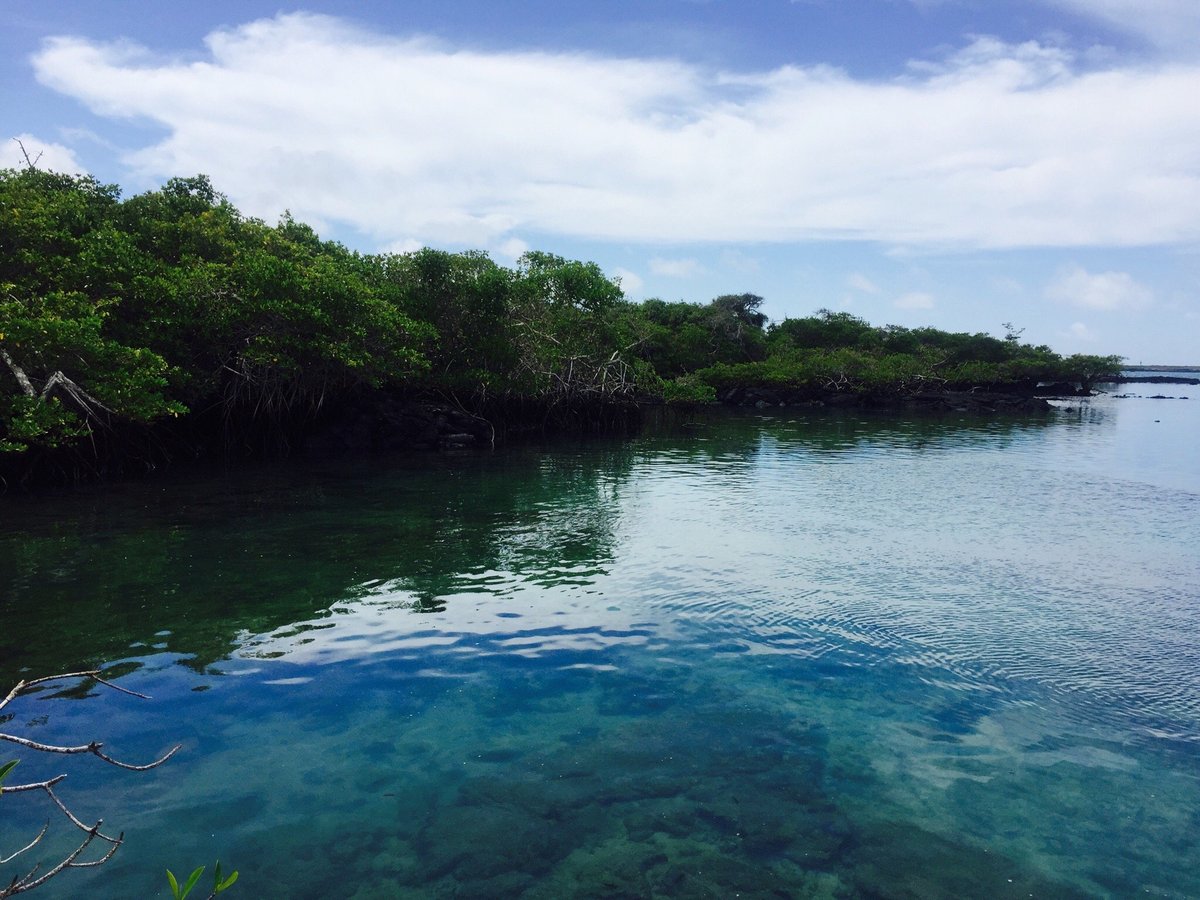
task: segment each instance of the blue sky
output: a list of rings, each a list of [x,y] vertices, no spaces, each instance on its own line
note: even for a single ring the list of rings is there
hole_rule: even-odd
[[[205,174],[245,212],[273,222],[285,209],[356,249],[481,248],[508,265],[526,247],[594,261],[621,280],[629,296],[704,301],[724,292],[763,294],[771,318],[845,309],[871,321],[1000,334],[1006,321],[1025,329],[1024,338],[1066,352],[1123,353],[1132,363],[1200,363],[1200,5],[1193,0],[610,0],[602,2],[314,2],[284,9],[273,3],[64,1],[6,5],[0,16],[0,166],[19,163],[18,136],[48,167],[89,172],[134,194],[175,175]]]

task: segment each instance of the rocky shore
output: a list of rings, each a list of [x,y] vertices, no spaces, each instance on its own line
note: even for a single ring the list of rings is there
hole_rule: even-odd
[[[1168,376],[1117,376],[1106,379],[1104,383],[1111,384],[1129,384],[1136,383],[1169,384],[1200,385],[1200,377]]]

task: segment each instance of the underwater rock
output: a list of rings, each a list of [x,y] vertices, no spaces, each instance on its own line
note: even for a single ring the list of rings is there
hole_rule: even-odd
[[[921,898],[925,900],[956,900],[963,897],[1017,898],[1052,897],[1064,900],[1082,900],[1089,895],[1061,882],[1042,876],[1029,866],[997,854],[923,830],[911,822],[881,824],[863,829],[858,843],[850,854],[853,882],[864,895],[891,898]]]

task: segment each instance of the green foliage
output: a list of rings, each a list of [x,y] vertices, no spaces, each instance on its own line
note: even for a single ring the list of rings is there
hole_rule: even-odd
[[[166,871],[167,878],[174,900],[184,900],[192,891],[203,874],[206,866],[201,866],[193,870],[185,882],[181,885],[171,870]],[[239,874],[236,870],[226,877],[222,879],[222,871],[219,859],[215,866],[215,876],[210,898],[219,894],[231,886],[237,881]]]
[[[661,387],[662,397],[664,401],[670,404],[689,405],[710,403],[716,401],[716,392],[711,385],[706,383],[694,375],[687,375],[663,382]]]
[[[116,340],[109,324],[119,301],[122,274],[130,269],[128,241],[112,227],[111,219],[118,207],[118,191],[87,177],[58,175],[29,168],[20,171],[0,170],[0,385],[0,453],[69,444],[97,427],[107,427],[115,421],[144,422],[182,410],[165,392],[170,365],[159,355],[143,347]]]
[[[414,345],[429,331],[378,294],[361,275],[357,258],[341,247],[327,247],[319,252],[287,239],[277,231],[258,225],[248,229],[240,253],[230,263],[230,276],[238,291],[222,309],[221,333],[227,342],[216,348],[222,359],[225,398],[238,397],[246,408],[289,414],[306,406],[316,409],[328,394],[336,394],[356,385],[375,386],[423,369],[428,362]]]
[[[851,314],[821,310],[809,318],[789,319],[772,326],[767,337],[771,354],[764,365],[754,368],[717,368],[700,373],[717,388],[759,384],[903,396],[934,388],[966,389],[976,387],[1030,390],[1040,382],[1075,381],[1087,388],[1098,379],[1120,372],[1121,357],[1072,357],[1065,361],[1048,347],[1019,344],[1020,331],[1007,324],[1004,340],[986,334],[951,333],[932,328],[876,327]]]
[[[718,296],[707,305],[651,299],[636,307],[630,306],[625,313],[625,327],[629,334],[637,337],[627,344],[663,378],[670,379],[720,363],[734,363],[763,359],[767,353],[767,340],[763,327],[767,318],[758,310],[763,298],[752,294]]]
[[[118,188],[84,177],[25,170],[0,170],[0,464],[32,451],[104,452],[95,435],[182,417],[202,434],[277,436],[305,428],[327,405],[374,390],[440,393],[484,404],[497,397],[545,406],[590,404],[650,395],[672,402],[704,402],[728,387],[759,385],[904,396],[934,386],[1008,386],[1029,389],[1042,380],[1090,385],[1119,371],[1120,357],[1073,356],[1064,360],[1049,349],[1019,343],[1021,330],[1006,323],[1004,337],[895,326],[876,327],[849,313],[826,310],[768,325],[759,295],[722,294],[706,304],[657,300],[632,305],[597,265],[542,252],[528,252],[510,270],[480,252],[452,253],[429,248],[410,254],[358,255],[286,215],[275,227],[244,216],[202,176],[170,179],[162,188],[122,200]]]
[[[219,894],[235,883],[239,876],[239,872],[236,870],[226,877],[222,879],[222,871],[219,859],[215,865],[215,872],[213,894]]]
[[[536,297],[545,305],[559,311],[574,310],[595,315],[600,315],[624,299],[619,283],[608,278],[595,263],[571,261],[557,255],[536,251],[524,253],[518,262],[518,274],[525,297]]]
[[[636,371],[624,357],[619,340],[627,323],[622,321],[625,303],[619,284],[605,277],[596,264],[571,261],[548,253],[530,252],[522,256],[514,273],[509,314],[512,320],[511,337],[516,356],[508,383],[508,390],[546,402],[569,405],[631,397],[637,389]]]
[[[865,321],[851,314],[822,309],[812,316],[798,319],[786,319],[770,328],[769,340],[773,350],[777,352],[786,349],[827,349],[857,347],[873,347],[879,343],[879,332]]]
[[[20,760],[12,760],[0,766],[0,788],[2,788],[4,782],[18,764]]]
[[[661,382],[651,363],[632,348],[644,343],[648,326],[597,265],[534,251],[510,270],[478,252],[455,254],[429,249],[401,255],[360,256],[285,215],[275,227],[244,216],[202,176],[170,179],[162,188],[122,200],[117,189],[86,179],[27,170],[0,173],[0,421],[0,454],[34,449],[103,452],[85,438],[97,431],[185,415],[190,434],[221,436],[225,447],[285,442],[329,405],[370,390],[438,392],[484,401],[497,395],[551,405],[606,402],[656,388]],[[720,323],[710,313],[694,316],[698,340],[696,359],[680,358],[672,375],[716,359],[742,358],[762,335],[758,299],[748,295],[722,300]],[[737,356],[711,355],[716,334],[742,348]],[[678,344],[662,332],[662,347]]]
[[[717,345],[719,354],[747,360],[762,359],[765,355],[765,336],[763,332],[767,317],[758,310],[764,299],[757,295],[747,293],[738,295],[722,295],[712,300],[706,311],[707,323]]]
[[[185,883],[181,886],[172,871],[168,869],[166,873],[173,897],[177,900],[183,900],[188,896],[203,873],[205,866],[200,866],[193,871]]]
[[[312,230],[287,217],[275,228],[242,216],[202,177],[171,180],[161,189],[120,202],[117,190],[86,179],[27,170],[0,172],[0,364],[0,453],[71,446],[96,428],[149,422],[195,409],[221,409],[226,429],[264,421],[275,429],[313,415],[327,399],[358,387],[397,383],[429,367],[421,348],[433,335],[432,327],[405,314],[376,265],[334,243],[321,242]]]
[[[333,242],[321,242],[312,230],[286,216],[276,228],[243,218],[203,180],[173,180],[161,191],[134,198],[139,248],[157,256],[129,297],[126,325],[141,340],[182,363],[187,400],[192,404],[220,403],[229,412],[278,420],[311,414],[328,397],[360,385],[375,386],[422,370],[428,365],[419,345],[431,335],[430,327],[407,316],[383,287],[376,266]]]
[[[494,263],[482,251],[457,254],[427,248],[414,253],[371,258],[377,285],[383,286],[398,308],[415,320],[429,325],[423,350],[428,357],[430,374],[441,384],[454,388],[493,387],[516,363],[509,312],[514,274]]]
[[[91,298],[80,292],[55,291],[17,296],[14,283],[0,285],[0,377],[8,378],[8,390],[0,390],[0,450],[18,451],[34,446],[53,447],[80,437],[95,426],[108,426],[114,420],[148,422],[160,416],[182,412],[182,405],[167,398],[168,365],[162,357],[145,347],[131,347],[109,337],[105,325],[115,300]]]
[[[663,378],[671,378],[710,365],[715,361],[713,357],[712,335],[705,320],[703,306],[684,302],[670,303],[651,298],[638,306],[628,305],[621,313],[623,320],[621,327],[625,336],[625,345],[631,347],[638,357],[645,361]]]
[[[1060,370],[1063,381],[1076,381],[1089,389],[1094,383],[1103,381],[1108,377],[1121,375],[1123,358],[1115,355],[1105,356],[1076,354],[1061,360]]]

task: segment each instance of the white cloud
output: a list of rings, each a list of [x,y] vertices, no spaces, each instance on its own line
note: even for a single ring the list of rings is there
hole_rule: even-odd
[[[875,295],[880,293],[881,289],[873,282],[865,276],[860,273],[852,273],[847,279],[847,285],[854,290]]]
[[[1106,272],[1093,274],[1078,266],[1071,266],[1060,271],[1044,290],[1045,297],[1054,301],[1084,308],[1108,311],[1126,309],[1141,309],[1151,304],[1153,296],[1149,289],[1135,281],[1127,272]]]
[[[382,253],[404,254],[414,253],[424,248],[425,244],[415,239],[409,238],[392,241],[380,248]]]
[[[514,261],[525,253],[530,250],[530,246],[524,241],[519,238],[512,237],[501,241],[495,248],[496,254],[508,260]]]
[[[1084,342],[1094,342],[1096,339],[1096,334],[1085,323],[1079,322],[1073,322],[1062,337]]]
[[[164,62],[134,48],[71,38],[52,38],[33,59],[39,80],[106,116],[146,119],[165,128],[166,137],[126,158],[142,181],[203,171],[247,213],[272,220],[287,206],[300,220],[345,222],[385,243],[401,237],[493,247],[516,231],[618,240],[739,242],[845,238],[912,246],[967,247],[1142,245],[1200,241],[1200,64],[1079,71],[1064,50],[1032,43],[1015,46],[984,38],[936,63],[915,64],[893,81],[864,81],[824,66],[749,73],[716,72],[674,61],[623,59],[577,54],[464,50],[421,39],[374,36],[327,17],[292,13],[209,35],[207,60]]]
[[[896,299],[894,304],[897,308],[911,310],[924,310],[931,309],[936,305],[933,296],[924,292],[909,292]]]
[[[5,156],[0,162],[0,168],[17,168],[26,165],[26,153],[39,169],[73,175],[86,174],[84,167],[79,163],[71,149],[60,144],[44,141],[28,133],[24,133],[13,137],[5,144]]]
[[[702,273],[703,269],[698,260],[691,258],[668,259],[668,258],[654,257],[649,262],[650,271],[657,275],[676,278],[690,278]]]
[[[644,286],[644,282],[642,278],[635,273],[625,268],[618,267],[612,270],[612,275],[618,279],[625,294],[629,297],[640,295]]]
[[[1200,5],[1194,0],[1045,0],[1052,5],[1070,10],[1084,16],[1100,20],[1122,31],[1140,35],[1159,47],[1171,49],[1195,49],[1200,46]]]

